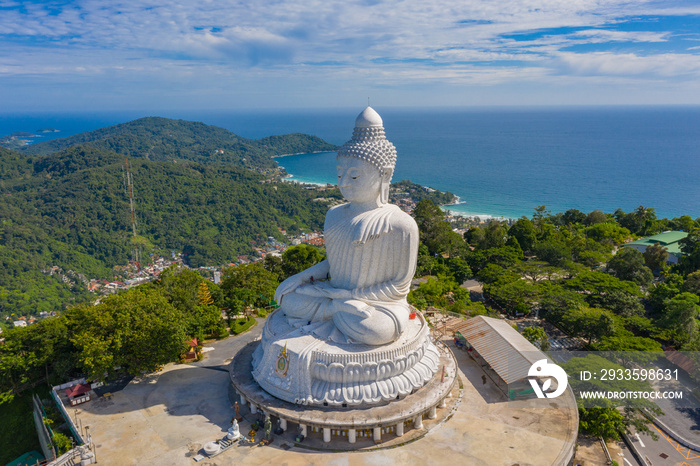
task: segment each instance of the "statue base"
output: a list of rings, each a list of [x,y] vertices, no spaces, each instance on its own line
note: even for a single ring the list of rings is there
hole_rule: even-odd
[[[253,377],[262,388],[273,396],[291,403],[315,406],[354,406],[375,405],[404,397],[426,384],[438,370],[440,355],[430,337],[429,327],[420,312],[411,320],[402,334],[396,341],[380,346],[334,342],[329,337],[333,325],[332,321],[314,322],[296,328],[289,324],[285,315],[278,310],[269,315],[263,330],[262,341],[253,355]]]

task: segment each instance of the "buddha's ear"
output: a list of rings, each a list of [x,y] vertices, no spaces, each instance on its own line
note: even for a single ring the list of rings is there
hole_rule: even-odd
[[[381,195],[380,200],[382,204],[388,203],[389,199],[389,191],[391,179],[393,175],[393,168],[389,167],[385,167],[382,172],[381,181],[382,179],[381,188]]]

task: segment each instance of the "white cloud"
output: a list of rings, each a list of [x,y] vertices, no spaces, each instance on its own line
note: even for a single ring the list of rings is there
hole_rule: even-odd
[[[557,58],[567,67],[577,74],[588,75],[636,76],[651,75],[658,77],[691,77],[700,78],[700,56],[695,55],[671,53],[642,56],[630,53],[625,54],[608,52],[600,52],[581,54],[564,52],[557,54]]]
[[[287,0],[200,0],[172,0],[166,4],[150,0],[116,1],[93,0],[29,3],[0,0],[0,78],[28,76],[68,82],[93,76],[114,76],[132,83],[164,82],[176,89],[199,81],[210,83],[212,76],[259,85],[288,85],[325,80],[399,86],[422,82],[488,86],[497,84],[587,80],[598,83],[601,76],[607,79],[697,79],[698,47],[684,47],[685,53],[663,47],[675,37],[675,31],[645,30],[625,31],[620,28],[633,15],[681,15],[700,14],[700,6],[681,7],[652,1],[620,0],[464,0],[456,3],[433,0],[307,0],[303,2]],[[638,45],[655,44],[657,48],[645,54],[600,51],[611,44],[617,47],[630,44]],[[577,45],[600,46],[597,52],[573,53],[565,49]],[[523,40],[506,37],[539,30],[548,32]],[[316,67],[311,63],[336,63]]]

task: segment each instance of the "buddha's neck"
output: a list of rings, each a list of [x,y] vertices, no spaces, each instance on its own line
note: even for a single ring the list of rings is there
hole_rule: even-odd
[[[366,202],[353,202],[351,201],[348,207],[350,210],[356,214],[360,214],[377,209],[385,205],[385,204],[381,203],[380,198],[376,198],[378,199],[372,201]]]

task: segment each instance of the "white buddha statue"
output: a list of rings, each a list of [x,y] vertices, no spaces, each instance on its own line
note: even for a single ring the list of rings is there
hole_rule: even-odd
[[[327,214],[324,229],[327,259],[300,273],[286,279],[276,290],[275,298],[280,306],[267,320],[260,343],[253,356],[253,377],[262,388],[277,397],[294,403],[318,405],[363,405],[389,401],[408,394],[428,381],[438,369],[439,354],[431,340],[427,323],[420,317],[410,320],[410,307],[406,300],[415,271],[419,239],[416,221],[397,207],[388,203],[389,187],[396,161],[396,148],[385,138],[382,118],[368,106],[356,119],[353,137],[337,153],[338,186],[348,203],[331,208]]]
[[[233,440],[238,439],[241,435],[239,431],[239,426],[237,420],[234,418],[228,431],[226,438],[229,440]]]
[[[418,228],[414,220],[396,206],[388,204],[389,187],[396,159],[396,151],[393,145],[385,139],[381,117],[368,106],[357,119],[353,139],[338,150],[337,163],[338,186],[342,194],[350,202],[331,208],[327,214],[324,228],[327,259],[304,271],[285,280],[277,289],[275,298],[292,324],[301,325],[319,321],[333,321],[335,328],[328,336],[333,341],[380,345],[396,340],[408,322],[410,310],[406,299],[415,270],[419,238]]]

